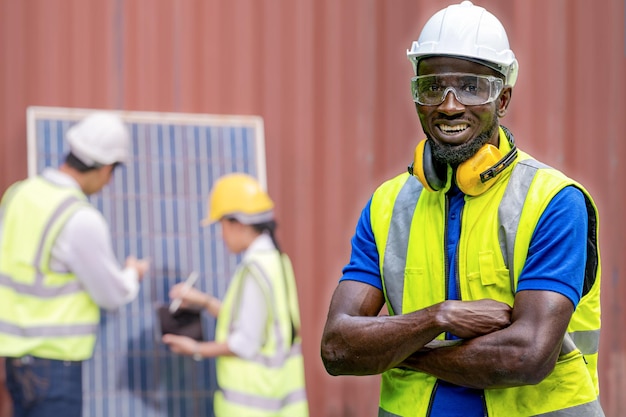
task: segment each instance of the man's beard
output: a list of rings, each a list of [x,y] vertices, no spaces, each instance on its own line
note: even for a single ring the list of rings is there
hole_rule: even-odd
[[[433,158],[436,162],[444,165],[448,164],[453,167],[455,167],[469,159],[477,153],[480,148],[490,141],[497,128],[496,119],[494,115],[494,119],[489,130],[485,131],[473,140],[456,146],[442,143],[433,139],[430,135],[426,134],[427,138],[429,139]]]

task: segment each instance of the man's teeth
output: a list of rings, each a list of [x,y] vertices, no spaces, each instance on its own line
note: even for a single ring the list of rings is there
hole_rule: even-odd
[[[448,133],[458,133],[468,128],[467,124],[461,124],[463,125],[450,126],[444,125],[440,125],[439,127],[443,132]]]

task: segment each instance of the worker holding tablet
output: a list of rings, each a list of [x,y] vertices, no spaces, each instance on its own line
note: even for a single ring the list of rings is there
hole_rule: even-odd
[[[237,268],[222,301],[202,292],[183,282],[174,286],[169,293],[172,300],[181,300],[180,308],[203,308],[217,318],[215,340],[202,342],[189,337],[172,334],[163,335],[162,340],[176,353],[193,356],[196,360],[215,356],[218,387],[214,401],[215,417],[247,416],[308,417],[308,405],[305,387],[303,358],[301,348],[299,307],[293,270],[288,256],[281,252],[275,236],[274,204],[255,178],[246,174],[234,173],[218,179],[209,196],[207,217],[202,221],[205,226],[217,223],[221,228],[222,238],[230,252],[243,255],[241,263]]]

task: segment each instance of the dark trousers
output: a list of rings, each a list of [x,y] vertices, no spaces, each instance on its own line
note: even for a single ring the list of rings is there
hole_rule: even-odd
[[[48,417],[52,416],[67,417],[82,417],[82,362],[62,361],[25,356],[21,358],[6,358],[7,387],[13,402],[13,417]]]

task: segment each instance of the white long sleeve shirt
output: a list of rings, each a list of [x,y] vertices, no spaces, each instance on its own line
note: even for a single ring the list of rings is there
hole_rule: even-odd
[[[242,289],[241,301],[233,323],[233,327],[227,341],[229,349],[238,356],[245,359],[251,359],[261,348],[265,342],[265,332],[269,306],[268,306],[262,290],[257,281],[248,275],[244,277]],[[269,234],[261,234],[252,243],[244,253],[243,259],[244,263],[247,255],[255,251],[263,251],[276,249]]]

